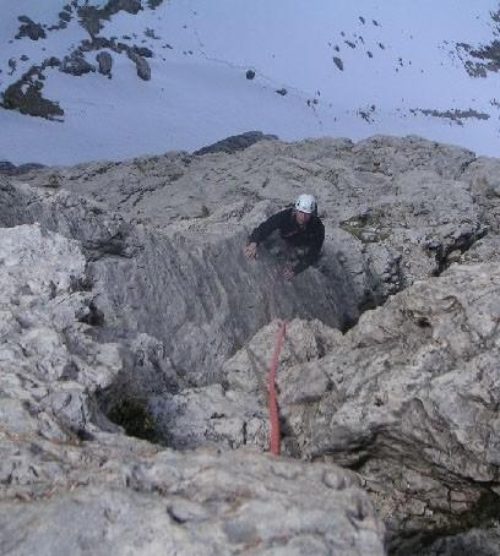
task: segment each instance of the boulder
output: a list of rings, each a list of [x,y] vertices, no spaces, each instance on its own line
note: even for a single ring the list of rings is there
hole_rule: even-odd
[[[44,97],[43,92],[44,85],[39,73],[39,69],[35,66],[25,74],[18,80],[7,87],[3,94],[3,100],[0,107],[10,110],[15,110],[28,115],[45,118],[49,120],[63,121],[64,111],[58,103]]]
[[[30,39],[35,41],[46,38],[46,33],[42,25],[35,22],[26,16],[19,16],[18,19],[21,23],[19,30],[15,37],[17,40],[23,37],[27,37]]]
[[[145,81],[149,81],[151,78],[151,69],[149,64],[144,57],[138,54],[131,49],[127,49],[127,56],[133,61],[136,66],[137,72],[138,77]]]
[[[86,61],[82,53],[75,51],[72,54],[64,57],[59,68],[61,72],[70,74],[76,76],[80,76],[91,72],[95,72],[95,66]]]
[[[103,10],[106,15],[111,15],[117,13],[121,11],[125,11],[129,13],[134,15],[138,13],[142,8],[141,4],[141,0],[109,0],[105,6]]]
[[[111,74],[113,62],[113,59],[110,53],[106,52],[99,52],[96,57],[96,60],[99,66],[98,72],[102,74],[107,76],[111,78]]]

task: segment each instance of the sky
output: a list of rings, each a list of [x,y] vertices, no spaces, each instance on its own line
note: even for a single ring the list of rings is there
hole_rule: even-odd
[[[139,80],[134,66],[126,56],[111,52],[114,62],[111,80],[97,73],[77,77],[47,69],[43,95],[58,102],[65,112],[64,122],[47,121],[0,108],[0,160],[64,165],[93,160],[117,160],[175,150],[191,151],[231,135],[257,129],[289,141],[321,136],[347,137],[355,141],[375,134],[416,135],[469,148],[482,156],[500,156],[500,75],[489,71],[485,77],[470,77],[463,64],[471,57],[457,45],[464,42],[476,48],[492,43],[499,31],[491,15],[500,9],[499,1],[417,0],[272,0],[169,0],[154,10],[147,7],[137,15],[120,12],[104,25],[100,35],[153,49],[151,81]],[[0,0],[0,93],[17,80],[32,65],[52,55],[62,58],[89,36],[74,18],[65,30],[51,31],[45,40],[14,39],[19,26],[18,15],[27,15],[41,24],[53,25],[65,0]],[[478,114],[483,117],[449,118],[454,112],[462,116]],[[246,79],[248,69],[255,71],[255,79]],[[95,53],[89,53],[86,60],[95,64]],[[15,72],[9,65],[9,59],[16,62]]]

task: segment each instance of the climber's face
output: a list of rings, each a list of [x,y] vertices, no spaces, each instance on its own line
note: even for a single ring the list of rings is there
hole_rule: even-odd
[[[311,216],[311,214],[303,212],[296,210],[295,213],[295,218],[297,223],[302,227],[306,226],[310,220]]]

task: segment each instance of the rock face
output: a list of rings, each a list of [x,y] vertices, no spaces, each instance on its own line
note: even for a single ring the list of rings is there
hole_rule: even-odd
[[[149,81],[151,78],[151,69],[149,64],[146,59],[142,56],[136,53],[135,51],[129,50],[127,53],[128,57],[135,63],[138,77],[145,81]]]
[[[111,73],[113,62],[112,55],[107,52],[99,52],[96,57],[96,61],[98,62],[99,68],[99,73],[103,74],[111,78]]]
[[[26,16],[20,16],[18,19],[21,24],[18,33],[15,38],[19,39],[23,37],[27,37],[35,41],[46,38],[46,33],[42,25],[36,23]]]
[[[0,105],[6,109],[17,110],[22,113],[51,120],[57,120],[61,121],[64,115],[64,111],[57,103],[43,97],[42,91],[44,86],[42,79],[41,68],[37,66],[33,66],[23,77],[8,87],[3,94],[3,99]]]
[[[62,63],[60,67],[61,72],[70,74],[76,76],[80,76],[91,72],[95,72],[96,68],[91,64],[85,60],[84,56],[80,52],[75,52],[70,55],[63,58]]]
[[[85,38],[78,43],[72,45],[60,59],[52,55],[32,66],[2,92],[1,107],[10,110],[15,110],[27,115],[62,121],[65,112],[58,102],[44,97],[43,91],[49,72],[46,70],[57,67],[63,73],[77,77],[98,71],[101,75],[112,78],[111,72],[113,60],[108,49],[119,55],[125,53],[135,66],[139,78],[146,81],[151,80],[151,67],[146,58],[153,58],[153,51],[147,47],[132,43],[117,42],[116,37],[108,38],[99,34],[103,31],[104,22],[109,22],[114,16],[123,12],[134,15],[145,9],[154,10],[161,5],[163,0],[154,0],[143,4],[140,0],[109,0],[97,6],[84,2],[80,3],[76,1],[66,4],[58,15],[58,23],[50,26],[38,24],[25,15],[18,17],[20,23],[19,32],[11,39],[22,40],[26,37],[34,41],[47,39],[51,33],[65,29],[74,18],[90,38]],[[14,57],[8,60],[10,75],[16,72],[18,61]],[[90,52],[96,52],[96,65],[88,61],[85,55]],[[22,62],[30,59],[24,54],[19,57]]]
[[[364,314],[358,325],[342,339],[331,353],[314,365],[287,368],[281,375],[281,410],[288,427],[290,453],[311,459],[327,459],[356,470],[368,480],[367,487],[380,497],[381,511],[393,519],[401,518],[408,532],[421,529],[423,520],[437,529],[456,525],[466,511],[490,504],[490,518],[498,512],[498,468],[500,461],[498,366],[500,302],[498,298],[500,283],[500,266],[496,263],[451,268],[440,277],[418,283],[396,296],[383,308]],[[308,376],[308,389],[302,389],[300,378]]]
[[[67,168],[46,168],[0,180],[0,272],[2,324],[2,379],[0,450],[2,548],[20,553],[66,551],[122,552],[237,553],[243,551],[302,554],[455,554],[473,549],[479,556],[498,552],[500,493],[499,381],[500,197],[496,192],[499,160],[478,159],[469,151],[416,138],[375,137],[359,143],[329,139],[291,144],[264,140],[234,152],[175,153],[121,163],[98,163]],[[241,252],[250,229],[305,190],[315,193],[327,232],[322,260],[287,284],[278,277],[274,257],[261,245],[257,261],[247,261]],[[275,346],[279,318],[289,321],[278,374],[283,459],[266,457],[269,435],[266,374]],[[63,541],[53,523],[68,523]]]
[[[277,140],[279,137],[272,135],[266,135],[261,132],[255,131],[232,136],[205,147],[194,152],[195,155],[201,155],[220,152],[225,153],[233,153],[245,149],[259,141],[266,140]]]
[[[33,163],[28,163],[17,166],[8,161],[0,161],[0,174],[11,176],[23,174],[31,171],[36,170],[43,168],[43,164]]]
[[[95,401],[96,390],[104,388],[126,367],[117,344],[103,344],[91,339],[90,293],[85,275],[86,262],[78,242],[42,230],[36,225],[24,225],[4,230],[0,240],[1,330],[3,341],[0,353],[2,365],[0,411],[2,422],[0,433],[0,522],[2,551],[20,554],[89,553],[129,553],[232,554],[247,550],[294,553],[383,554],[382,529],[366,494],[362,492],[355,477],[335,466],[311,466],[299,462],[274,460],[254,452],[200,451],[183,455],[136,440],[127,440],[100,412]]]

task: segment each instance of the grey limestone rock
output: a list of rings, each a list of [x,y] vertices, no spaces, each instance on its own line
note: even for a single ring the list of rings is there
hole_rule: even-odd
[[[282,418],[287,421],[290,438],[286,441],[292,453],[314,459],[327,459],[357,469],[379,493],[381,484],[387,485],[380,503],[391,516],[404,512],[407,531],[420,530],[425,515],[430,529],[456,525],[467,511],[475,512],[482,499],[497,499],[500,438],[498,434],[498,382],[500,378],[498,364],[498,338],[500,269],[496,263],[468,266],[453,266],[440,277],[420,282],[394,297],[382,308],[364,313],[356,327],[343,338],[332,352],[317,362],[302,366],[285,367],[280,376]],[[304,391],[299,377],[308,376],[308,383],[322,385],[312,398]],[[415,502],[401,507],[401,500],[408,491]],[[493,502],[490,511],[499,505]]]
[[[0,258],[2,355],[4,359],[0,471],[2,549],[48,552],[54,543],[96,553],[132,546],[137,553],[155,552],[159,543],[181,553],[308,553],[383,554],[381,519],[387,528],[386,549],[392,554],[438,554],[476,547],[478,554],[498,549],[499,474],[498,322],[500,199],[495,189],[498,160],[477,158],[469,151],[416,138],[374,137],[356,144],[346,139],[305,140],[296,144],[264,139],[232,153],[213,152],[206,156],[175,153],[117,163],[100,162],[67,168],[44,168],[18,176],[0,177]],[[241,250],[252,227],[305,191],[315,193],[327,232],[321,260],[288,284],[278,278],[276,260],[262,245],[256,261],[245,260]],[[267,369],[274,350],[278,321],[289,321],[278,373],[283,458],[276,460],[261,454],[268,446]],[[61,540],[52,524],[68,515],[68,537]],[[140,509],[143,525],[131,535],[130,526]],[[81,527],[73,517],[78,506],[83,514]],[[34,514],[40,525],[27,529]]]
[[[83,322],[91,290],[84,287],[86,264],[79,242],[42,229],[39,225],[23,225],[4,229],[0,239],[1,384],[0,471],[0,545],[2,552],[53,554],[120,553],[142,554],[163,551],[185,554],[232,554],[253,547],[262,552],[280,550],[302,554],[313,551],[328,554],[334,549],[340,554],[383,554],[381,526],[368,499],[348,473],[328,466],[311,468],[299,462],[278,461],[257,453],[202,452],[181,455],[138,440],[127,439],[101,415],[94,394],[109,385],[123,369],[124,363],[117,344],[96,342],[89,333],[92,326]],[[177,411],[179,432],[187,425]]]
[[[251,452],[176,454],[167,450],[157,453],[131,445],[127,451],[118,445],[113,449],[104,445],[97,449],[92,442],[87,446],[69,448],[75,458],[80,453],[86,460],[86,466],[73,461],[67,486],[60,483],[44,492],[30,501],[10,499],[3,501],[0,526],[3,531],[1,545],[4,551],[15,549],[19,555],[64,553],[123,554],[167,553],[190,554],[237,554],[243,551],[254,551],[258,553],[327,554],[334,552],[341,555],[364,554],[383,555],[380,539],[381,532],[368,500],[348,473],[321,466],[311,469],[297,462],[274,461]],[[308,491],[307,500],[302,494]]]

